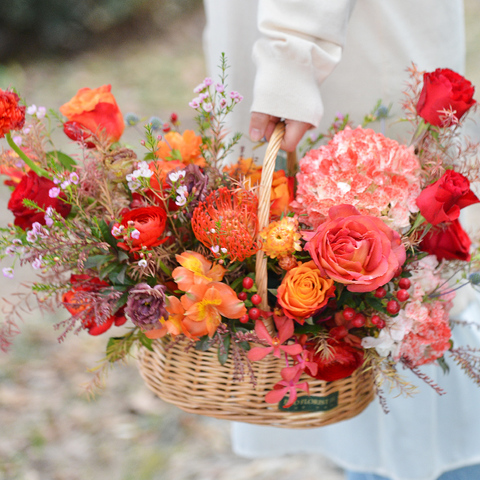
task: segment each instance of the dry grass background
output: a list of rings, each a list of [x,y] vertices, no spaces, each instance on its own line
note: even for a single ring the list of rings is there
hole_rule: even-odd
[[[94,401],[88,401],[82,393],[82,385],[92,377],[87,371],[101,358],[105,340],[85,335],[58,345],[52,326],[58,317],[30,315],[21,327],[22,331],[8,356],[0,352],[0,480],[265,480],[341,480],[343,474],[327,461],[317,456],[297,456],[252,461],[235,457],[230,450],[228,423],[186,414],[162,402],[148,392],[137,372],[134,361],[124,367],[114,368],[108,380],[108,388]],[[154,114],[167,119],[171,111],[177,111],[186,126],[192,126],[191,113],[187,105],[192,95],[192,88],[205,76],[200,42],[204,22],[203,13],[200,9],[187,13],[181,25],[173,25],[166,36],[147,38],[116,47],[103,48],[69,59],[41,58],[25,63],[10,62],[0,66],[0,87],[15,86],[30,103],[57,108],[74,94],[79,87],[112,83],[116,98],[124,113],[132,111],[148,118]],[[479,0],[466,0],[468,57],[467,77],[480,86],[479,30],[480,8]],[[9,193],[4,187],[0,192],[0,218],[3,224],[10,219],[6,206]],[[8,281],[2,277],[0,281],[0,296],[6,297],[18,288],[17,281]],[[133,145],[138,141],[138,133],[129,130],[124,138]],[[26,279],[32,274],[26,268],[19,276]]]

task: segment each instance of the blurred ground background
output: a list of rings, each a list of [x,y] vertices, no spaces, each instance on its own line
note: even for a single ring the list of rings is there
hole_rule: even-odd
[[[84,335],[59,345],[52,325],[59,319],[55,315],[42,317],[27,314],[9,355],[0,352],[0,480],[274,480],[342,480],[343,474],[326,460],[316,456],[295,456],[254,461],[238,458],[230,452],[229,423],[186,414],[154,397],[144,385],[132,360],[129,365],[116,367],[109,376],[107,389],[94,401],[87,401],[81,386],[92,377],[87,371],[102,357],[105,339]],[[2,0],[0,7],[0,88],[15,87],[29,103],[56,109],[71,98],[78,89],[85,86],[94,87],[110,83],[123,113],[134,112],[147,119],[153,115],[167,119],[173,110],[178,113],[184,127],[193,127],[192,112],[188,105],[193,88],[205,77],[201,41],[204,20],[201,0]],[[479,87],[480,3],[476,0],[466,0],[468,55],[467,77]],[[0,276],[0,296],[7,297],[18,289],[20,281],[28,279],[33,271],[24,269],[12,282]],[[2,186],[0,190],[0,220],[3,225],[12,219],[5,207],[10,193]],[[141,135],[131,128],[123,139],[136,146]],[[4,261],[0,267],[11,265]]]

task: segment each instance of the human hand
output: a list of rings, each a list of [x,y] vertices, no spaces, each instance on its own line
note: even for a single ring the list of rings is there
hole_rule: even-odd
[[[257,112],[252,112],[250,122],[249,133],[251,140],[255,142],[259,141],[264,137],[269,141],[277,123],[281,120],[279,117]],[[285,133],[280,148],[287,152],[291,152],[295,150],[298,144],[306,132],[315,126],[308,123],[294,120],[286,119],[285,122],[286,126]]]

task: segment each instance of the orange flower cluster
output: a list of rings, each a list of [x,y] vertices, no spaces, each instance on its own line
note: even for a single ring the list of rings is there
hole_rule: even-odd
[[[258,207],[258,199],[252,192],[243,190],[229,190],[225,186],[211,193],[194,211],[192,219],[192,228],[196,238],[212,251],[216,257],[228,257],[232,261],[242,261],[256,253],[260,247],[256,240],[258,229],[257,211]]]
[[[8,133],[13,130],[18,130],[23,127],[25,120],[25,106],[18,106],[19,98],[15,92],[0,90],[0,138],[3,138]]]
[[[167,334],[177,335],[181,333],[194,340],[206,335],[212,338],[221,322],[222,316],[231,319],[238,319],[247,313],[244,303],[237,296],[231,287],[221,282],[226,270],[220,265],[214,265],[201,254],[191,251],[187,251],[175,257],[181,266],[174,269],[172,275],[179,288],[186,292],[180,299],[174,296],[168,297],[167,302],[168,320],[161,319],[162,328],[146,331],[145,334],[150,338],[160,338]]]
[[[284,170],[279,170],[274,172],[272,181],[270,214],[273,216],[280,216],[289,211],[289,204],[294,200],[294,177],[287,177]],[[225,173],[238,180],[246,179],[246,186],[251,188],[260,184],[262,171],[262,167],[254,163],[252,158],[245,158],[241,157],[236,164],[224,169]]]
[[[186,165],[192,163],[201,167],[205,167],[205,160],[202,155],[202,148],[201,150],[202,141],[201,137],[195,134],[194,130],[187,130],[182,134],[172,131],[164,135],[164,140],[159,143],[156,155],[160,159],[168,161],[176,160],[181,162]]]

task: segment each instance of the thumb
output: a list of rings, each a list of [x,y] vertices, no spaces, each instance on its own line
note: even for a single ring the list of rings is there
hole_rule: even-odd
[[[252,112],[250,122],[249,129],[249,133],[250,137],[253,142],[259,142],[264,136],[268,140],[272,133],[276,124],[279,120],[278,116],[277,118],[270,115],[258,112]]]

